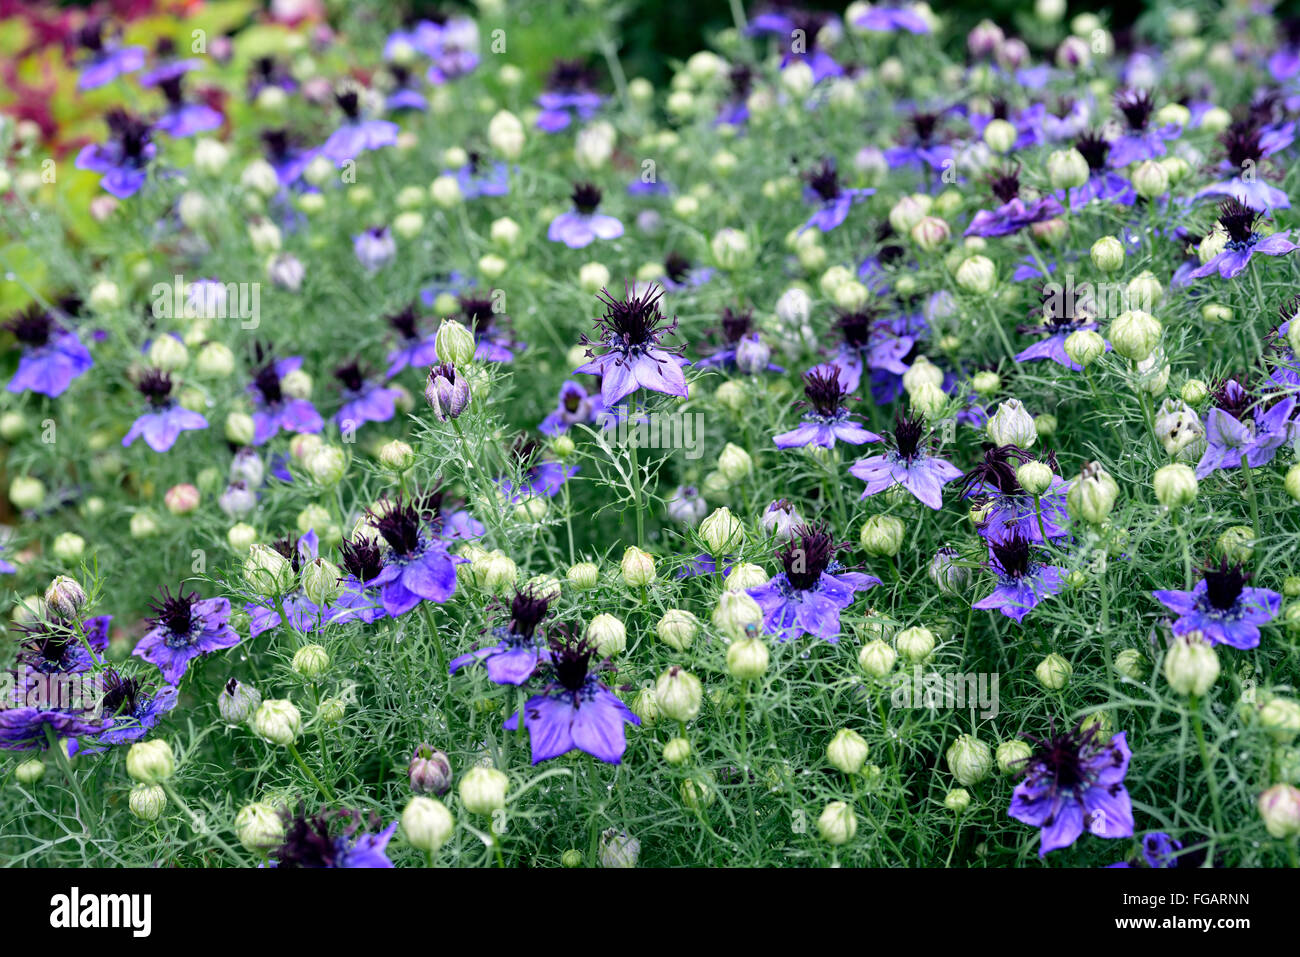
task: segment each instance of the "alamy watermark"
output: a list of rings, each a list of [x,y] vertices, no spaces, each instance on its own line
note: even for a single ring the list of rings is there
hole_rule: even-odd
[[[221,283],[215,280],[203,279],[187,282],[182,275],[174,275],[172,283],[158,282],[151,289],[151,309],[155,318],[183,319],[238,319],[242,329],[256,329],[260,324],[260,282]]]
[[[904,674],[900,675],[891,692],[891,705],[896,708],[933,709],[979,709],[979,717],[986,719],[995,718],[999,713],[999,673],[960,673],[942,674],[932,671],[925,671],[917,664],[909,677]]]
[[[608,433],[612,433],[612,444],[631,448],[646,449],[682,449],[689,460],[698,459],[703,453],[701,440],[704,427],[704,413],[670,412],[653,412],[639,415],[634,423],[624,415],[620,416],[612,412],[601,412],[596,417],[597,424]]]

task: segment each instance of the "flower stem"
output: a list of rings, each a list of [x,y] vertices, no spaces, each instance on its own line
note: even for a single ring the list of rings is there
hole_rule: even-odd
[[[635,393],[628,397],[628,441],[631,474],[629,479],[635,513],[636,531],[636,543],[638,548],[644,548],[644,515],[642,504],[641,480],[637,442],[635,429],[636,425],[637,403]]]
[[[308,766],[297,749],[295,744],[290,742],[287,747],[296,764],[329,802],[334,802],[334,797],[331,791],[322,783],[318,777]]]
[[[78,818],[83,818],[88,808],[88,802],[76,777],[69,758],[53,728],[46,723],[44,730],[49,745],[49,749],[55,753],[57,761],[64,773],[74,794],[77,806]]]
[[[1201,699],[1193,694],[1190,699],[1190,708],[1191,718],[1201,760],[1206,775],[1208,788],[1210,793],[1216,834],[1224,834],[1218,784],[1210,763],[1201,715]]]

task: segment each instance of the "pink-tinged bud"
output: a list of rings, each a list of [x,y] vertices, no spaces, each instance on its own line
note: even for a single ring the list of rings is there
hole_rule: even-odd
[[[200,505],[200,492],[193,484],[184,483],[173,486],[165,493],[164,500],[165,506],[172,515],[184,515],[192,512]]]
[[[443,795],[450,789],[453,778],[450,762],[446,754],[435,749],[427,743],[422,743],[415,751],[410,761],[408,770],[410,785],[413,791],[420,794],[431,794]]]
[[[458,418],[467,406],[470,398],[469,385],[456,368],[449,363],[444,363],[430,370],[425,391],[425,398],[440,422]]]
[[[1004,33],[992,20],[985,19],[975,26],[968,35],[967,40],[968,49],[972,57],[979,59],[993,56],[1004,42]]]

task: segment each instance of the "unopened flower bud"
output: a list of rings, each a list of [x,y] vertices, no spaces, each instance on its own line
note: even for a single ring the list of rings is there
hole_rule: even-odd
[[[1025,741],[1014,739],[1000,743],[996,752],[996,761],[999,771],[1005,775],[1015,775],[1023,771],[1032,755],[1032,749]]]
[[[900,632],[895,639],[895,647],[900,654],[910,662],[917,663],[924,662],[934,650],[936,640],[934,634],[928,629],[922,626],[912,626]]]
[[[844,774],[853,775],[860,772],[869,754],[869,746],[863,737],[853,729],[842,728],[834,736],[828,745],[826,751],[827,759],[831,765]]]
[[[994,761],[992,752],[988,745],[969,734],[961,734],[946,750],[945,759],[949,770],[961,785],[968,787],[978,783],[988,776],[992,769]]]
[[[858,663],[864,672],[876,678],[883,678],[891,672],[897,660],[897,653],[885,641],[877,639],[868,643],[861,648],[858,655]]]
[[[1260,815],[1270,836],[1280,840],[1293,838],[1300,834],[1300,789],[1285,783],[1279,783],[1270,787],[1260,795],[1257,806]]]
[[[440,325],[435,338],[435,351],[440,362],[458,366],[467,365],[473,361],[477,347],[473,333],[462,324],[454,320],[444,320]]]
[[[754,465],[751,457],[747,451],[732,443],[728,443],[724,448],[719,456],[717,467],[719,472],[730,482],[734,484],[741,481],[753,472]]]
[[[1064,341],[1063,347],[1068,357],[1075,363],[1085,369],[1106,352],[1106,344],[1104,338],[1094,330],[1078,330],[1068,335]]]
[[[698,632],[698,620],[689,612],[674,608],[665,612],[656,625],[656,633],[660,640],[676,650],[681,651],[689,647]]]
[[[1211,688],[1219,676],[1220,664],[1213,648],[1197,630],[1176,637],[1166,654],[1164,665],[1165,679],[1177,694],[1202,696]]]
[[[755,599],[746,592],[727,590],[721,594],[712,616],[713,625],[725,635],[734,640],[746,636],[751,628],[756,629],[761,627],[764,618],[762,610]]]
[[[53,579],[44,593],[44,599],[47,609],[60,619],[71,620],[87,602],[88,597],[80,584],[72,577],[60,575]]]
[[[306,644],[296,651],[292,660],[292,668],[299,676],[309,679],[318,678],[327,672],[330,664],[330,658],[325,648],[318,644]]]
[[[408,777],[411,789],[419,794],[435,794],[441,796],[449,790],[452,782],[452,770],[448,755],[423,742],[414,752],[408,766]]]
[[[284,841],[285,824],[284,819],[275,807],[266,802],[258,802],[243,806],[236,815],[234,828],[241,845],[252,853],[263,853],[280,845]]]
[[[1090,170],[1086,159],[1077,149],[1069,148],[1052,152],[1047,158],[1047,168],[1049,183],[1054,190],[1062,190],[1076,188],[1088,182],[1090,175]]]
[[[593,643],[598,654],[602,658],[620,654],[625,650],[627,642],[627,632],[623,622],[611,614],[603,613],[593,618],[586,628],[586,638]]]
[[[570,567],[566,574],[567,579],[577,590],[588,590],[595,587],[599,578],[599,567],[592,562],[580,562]]]
[[[166,806],[167,798],[165,791],[160,785],[153,785],[138,783],[132,787],[129,796],[129,808],[133,815],[142,820],[150,822],[158,820]]]
[[[1097,462],[1089,462],[1084,465],[1080,475],[1070,485],[1066,498],[1067,509],[1071,517],[1082,520],[1094,525],[1099,525],[1105,522],[1113,508],[1118,495],[1118,487],[1113,478]]]
[[[1035,675],[1044,688],[1051,690],[1060,690],[1066,687],[1072,675],[1073,669],[1069,661],[1059,654],[1051,653],[1042,659],[1035,668]]]
[[[728,555],[740,548],[744,540],[744,529],[740,521],[725,506],[716,509],[703,520],[699,527],[700,537],[708,547],[711,555],[718,557]]]
[[[986,430],[991,440],[996,446],[1013,445],[1025,449],[1032,448],[1037,438],[1037,431],[1033,419],[1019,399],[1010,399],[999,404],[995,414],[987,421]]]
[[[1109,338],[1116,353],[1135,362],[1140,362],[1146,359],[1152,354],[1162,335],[1162,326],[1159,320],[1149,313],[1139,310],[1130,310],[1123,313],[1112,322],[1109,331]]]
[[[757,637],[748,637],[734,640],[728,649],[726,659],[729,673],[734,677],[743,681],[760,678],[766,673],[769,663],[769,652],[763,640]]]
[[[696,677],[678,666],[673,666],[662,673],[657,680],[655,688],[655,696],[661,713],[669,719],[684,722],[692,720],[697,716],[702,704],[702,685]]]
[[[902,521],[894,516],[879,514],[871,516],[865,521],[860,534],[860,543],[867,554],[877,557],[892,557],[897,555],[901,549],[905,534],[905,527]]]
[[[657,574],[653,557],[641,549],[635,546],[628,546],[625,551],[620,565],[624,583],[631,588],[642,588],[654,582]]]
[[[842,801],[834,801],[827,804],[817,821],[818,832],[825,841],[834,846],[844,845],[855,837],[857,830],[857,820],[853,810],[848,804]]]
[[[1195,472],[1190,466],[1179,463],[1173,463],[1157,469],[1153,477],[1153,484],[1157,500],[1167,508],[1180,508],[1194,501],[1198,492],[1198,483]]]
[[[126,766],[129,776],[135,781],[149,785],[161,784],[171,778],[175,769],[175,760],[171,747],[165,739],[153,739],[133,744],[127,754]]]
[[[1023,489],[1031,495],[1040,495],[1050,487],[1054,474],[1049,466],[1045,463],[1037,461],[1031,461],[1021,464],[1016,470],[1017,481]]]
[[[253,715],[250,726],[256,735],[273,744],[285,747],[295,743],[301,731],[302,721],[301,714],[295,705],[287,699],[270,699],[262,702]]]
[[[454,818],[450,811],[438,800],[417,794],[409,801],[400,818],[402,832],[410,844],[417,849],[432,854],[445,844],[454,831]]]
[[[504,808],[506,794],[510,783],[507,775],[494,768],[475,766],[463,776],[458,791],[461,802],[471,814],[490,815],[494,812]]]

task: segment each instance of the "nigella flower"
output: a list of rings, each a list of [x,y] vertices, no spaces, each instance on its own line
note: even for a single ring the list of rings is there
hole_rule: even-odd
[[[900,484],[922,503],[935,510],[942,508],[942,485],[961,477],[961,471],[950,463],[930,455],[925,437],[923,420],[919,417],[909,417],[899,411],[893,436],[893,448],[884,454],[858,460],[849,469],[850,474],[867,483],[861,496],[862,500]]]
[[[472,72],[479,63],[478,47],[479,43],[478,26],[473,19],[462,16],[452,16],[440,24],[427,20],[421,21],[417,26],[418,49],[433,61],[426,74],[426,80],[433,85],[440,85]]]
[[[978,532],[989,542],[999,542],[1017,535],[1035,543],[1067,535],[1069,522],[1066,506],[1067,484],[1054,474],[1047,490],[1040,495],[1037,509],[1032,496],[1021,487],[1016,477],[1017,466],[1033,459],[1031,454],[1014,446],[986,447],[985,458],[962,477],[961,497],[983,500],[985,511]],[[1048,464],[1054,467],[1054,458],[1049,456]]]
[[[139,70],[144,66],[146,50],[137,46],[121,46],[115,41],[106,40],[104,34],[104,20],[96,19],[87,22],[77,34],[78,43],[88,52],[85,60],[79,65],[78,88],[83,91],[107,85],[121,75]]]
[[[458,509],[452,503],[444,502],[444,493],[435,488],[426,492],[414,494],[412,500],[417,509],[422,520],[437,530],[439,536],[443,541],[462,540],[469,540],[481,537],[486,528],[464,508]]]
[[[1261,214],[1232,198],[1221,203],[1218,221],[1229,237],[1224,250],[1189,274],[1190,278],[1197,279],[1208,276],[1217,271],[1222,278],[1227,279],[1234,277],[1243,271],[1256,253],[1271,256],[1281,256],[1300,248],[1288,240],[1290,230],[1286,230],[1264,237],[1254,228]]]
[[[1039,119],[1039,125],[1044,139],[1051,142],[1059,142],[1072,139],[1082,134],[1085,130],[1091,115],[1091,109],[1084,100],[1070,97],[1061,97],[1054,108],[1044,108]]]
[[[0,749],[19,751],[42,750],[48,747],[46,728],[51,728],[59,740],[95,735],[103,728],[102,720],[92,716],[84,709],[49,708],[41,706],[31,706],[16,702],[14,706],[0,707]]]
[[[195,658],[212,652],[231,648],[240,642],[240,636],[229,626],[230,604],[227,598],[201,599],[197,593],[180,590],[174,595],[164,588],[161,600],[152,606],[157,615],[152,620],[155,626],[134,646],[133,655],[156,665],[161,671],[164,682],[171,685],[177,684]]]
[[[1057,594],[1064,585],[1064,571],[1058,566],[1043,564],[1033,559],[1029,540],[1018,531],[1013,531],[1001,539],[989,541],[990,567],[998,576],[998,585],[989,595],[973,604],[975,609],[995,609],[1019,623],[1044,598]]]
[[[399,497],[395,502],[384,503],[379,512],[370,512],[370,523],[378,532],[387,546],[383,569],[368,585],[379,587],[382,604],[388,615],[395,618],[408,612],[424,600],[442,603],[450,598],[456,587],[455,565],[464,559],[453,558],[433,529],[426,528],[415,506]]]
[[[1024,777],[1015,789],[1009,810],[1010,816],[1024,823],[1041,828],[1039,856],[1073,844],[1085,829],[1100,838],[1131,838],[1134,829],[1131,800],[1123,784],[1132,755],[1122,731],[1107,740],[1101,739],[1097,723],[1043,740],[1032,739],[1038,747],[1026,762]]]
[[[1133,205],[1137,199],[1137,194],[1130,181],[1111,169],[1108,160],[1112,144],[1099,134],[1084,131],[1075,142],[1075,148],[1085,159],[1089,167],[1089,180],[1082,185],[1067,191],[1071,211],[1078,212],[1093,201],[1107,205]]]
[[[782,641],[795,639],[808,632],[836,644],[840,633],[840,610],[851,606],[856,592],[882,583],[873,575],[847,571],[834,557],[835,552],[846,546],[835,544],[829,531],[821,524],[799,526],[783,549],[775,552],[784,569],[765,584],[748,590],[764,612],[764,628]]]
[[[669,323],[660,310],[663,288],[651,284],[642,293],[627,288],[624,300],[614,300],[606,288],[597,297],[605,307],[604,316],[595,322],[600,337],[594,342],[583,335],[582,344],[603,346],[607,351],[597,357],[590,348],[585,354],[592,360],[577,369],[574,373],[601,376],[601,397],[606,408],[613,408],[621,400],[641,388],[682,397],[688,396],[688,391],[682,367],[687,361],[659,345],[665,335],[677,331],[676,319]]]
[[[1028,149],[1037,144],[1039,140],[1038,126],[1045,109],[1041,104],[1035,104],[1022,111],[1013,114],[1007,100],[1000,96],[995,96],[991,98],[989,113],[970,112],[967,118],[974,134],[981,137],[989,124],[996,119],[1011,122],[1017,133],[1017,138],[1013,144],[1013,149],[1018,151]]]
[[[279,626],[287,617],[290,628],[303,634],[322,626],[322,609],[309,599],[301,587],[296,587],[285,595],[259,597],[243,606],[249,617],[249,635],[250,639]],[[313,527],[295,542],[287,537],[276,540],[269,546],[290,563],[294,582],[298,582],[303,569],[318,558],[319,538]]]
[[[903,144],[885,151],[886,161],[892,170],[906,165],[927,166],[935,170],[943,170],[946,163],[954,159],[953,149],[948,145],[937,141],[939,114],[931,112],[916,112],[910,117],[909,124],[913,132]]]
[[[694,266],[686,256],[674,250],[668,253],[663,264],[665,274],[661,284],[669,291],[681,291],[705,284],[713,277],[714,271],[707,267]]]
[[[1241,468],[1243,457],[1249,467],[1256,468],[1270,463],[1281,447],[1292,440],[1296,427],[1292,417],[1297,401],[1295,396],[1274,393],[1257,400],[1235,380],[1229,378],[1213,394],[1214,406],[1206,416],[1205,429],[1208,445],[1196,467],[1197,478],[1203,479],[1218,469]]]
[[[167,107],[164,113],[154,124],[153,128],[175,138],[184,138],[219,128],[224,121],[223,115],[206,104],[185,102],[182,90],[183,75],[178,74],[158,82],[167,100]]]
[[[774,3],[773,9],[749,18],[748,32],[752,34],[771,34],[781,39],[784,52],[779,68],[784,69],[793,62],[798,61],[806,63],[812,71],[815,84],[828,77],[842,75],[844,70],[831,56],[817,46],[816,39],[822,29],[828,27],[835,31],[841,31],[839,19],[826,12],[801,10],[793,8],[778,9]],[[789,40],[795,36],[803,37],[805,42],[797,52]]]
[[[538,627],[547,615],[550,599],[530,588],[521,591],[517,590],[511,603],[510,622],[491,630],[497,643],[457,657],[450,662],[449,673],[454,673],[467,664],[477,661],[484,662],[490,680],[497,684],[522,685],[529,679],[541,663],[549,659],[549,653],[536,633]]]
[[[385,375],[390,380],[408,367],[422,368],[437,364],[436,333],[422,334],[419,328],[419,321],[414,305],[408,305],[401,310],[385,317],[385,321],[395,330],[400,338],[398,347],[387,355],[389,365]]]
[[[357,259],[368,273],[374,274],[396,256],[396,245],[388,226],[369,227],[359,234],[353,237],[354,251]]]
[[[1123,115],[1127,124],[1127,131],[1111,142],[1108,161],[1113,168],[1121,168],[1166,154],[1165,141],[1177,138],[1182,130],[1175,124],[1168,124],[1158,129],[1150,126],[1149,122],[1154,111],[1154,103],[1148,89],[1116,93],[1115,106]]]
[[[813,226],[824,233],[831,231],[844,222],[852,206],[875,193],[875,188],[845,188],[840,185],[834,158],[827,157],[815,168],[804,175],[806,186],[804,192],[805,201],[817,207],[815,211],[801,228],[800,233]]]
[[[928,34],[930,30],[927,21],[919,14],[909,7],[879,6],[872,6],[867,12],[854,21],[855,26],[873,32],[893,33],[901,30],[915,34]]]
[[[297,85],[288,69],[270,56],[256,57],[249,71],[247,86],[247,94],[250,102],[255,100],[266,89],[275,88],[289,94],[297,90]]]
[[[346,89],[335,94],[335,99],[344,117],[343,122],[320,148],[320,153],[337,164],[354,159],[363,151],[379,149],[397,143],[398,125],[386,120],[366,119],[362,117],[360,91],[356,89]]]
[[[887,387],[886,378],[896,380],[901,390],[901,376],[908,371],[917,343],[916,331],[907,318],[896,321],[882,320],[876,310],[865,306],[860,309],[838,312],[835,325],[843,340],[831,361],[839,370],[839,379],[846,393],[856,392],[860,388],[863,372],[869,369],[872,374],[874,395],[878,384],[886,388],[876,397],[878,404],[896,397],[893,390]]]
[[[87,672],[103,663],[103,652],[108,648],[108,631],[111,615],[83,620],[79,636],[72,624],[56,621],[43,621],[17,627],[19,634],[16,661],[28,675],[66,675]]]
[[[730,90],[728,100],[721,106],[714,125],[742,126],[749,120],[748,100],[752,90],[754,73],[752,67],[743,63],[736,63],[730,69],[728,75]]]
[[[323,809],[310,816],[300,804],[297,814],[284,813],[287,820],[283,843],[269,854],[270,866],[277,868],[393,868],[384,851],[400,823],[396,820],[377,834],[357,833],[363,827],[360,812],[346,810],[330,811]],[[340,832],[336,822],[346,822]]]
[[[803,424],[793,430],[774,436],[774,444],[781,449],[816,445],[828,449],[833,448],[837,440],[853,445],[881,441],[880,436],[865,429],[851,417],[844,404],[847,394],[839,377],[839,368],[833,364],[814,367],[804,374],[807,412],[803,416]]]
[[[619,764],[626,748],[625,724],[640,725],[640,719],[590,671],[590,661],[595,652],[594,646],[584,639],[576,639],[565,630],[558,629],[563,637],[550,641],[549,659],[551,678],[540,692],[527,700],[521,709],[503,723],[504,730],[517,731],[521,715],[530,737],[533,765],[558,756],[577,748],[606,763]]]
[[[103,694],[100,704],[100,712],[108,722],[108,727],[97,736],[96,745],[115,745],[141,739],[160,722],[165,715],[175,707],[178,697],[178,689],[170,683],[150,694],[139,679],[122,677],[115,669],[109,668],[102,672]]]
[[[1151,832],[1143,836],[1142,843],[1142,854],[1148,866],[1152,868],[1170,868],[1177,867],[1179,863],[1177,853],[1182,850],[1183,845],[1168,834],[1163,832]]]
[[[541,110],[536,119],[536,127],[548,133],[555,133],[568,127],[575,118],[584,121],[591,118],[603,102],[603,97],[592,90],[592,74],[580,60],[557,60],[550,74],[545,91],[538,96],[536,101]]]
[[[561,385],[557,406],[537,427],[543,435],[553,436],[563,433],[575,424],[596,422],[605,410],[601,396],[588,394],[585,388],[579,383],[569,379]]]
[[[393,84],[385,99],[385,109],[390,112],[415,111],[420,112],[427,110],[427,100],[414,84],[410,70],[404,65],[393,63],[387,66],[392,76]]]
[[[577,183],[571,193],[574,209],[560,214],[550,223],[547,236],[550,241],[562,242],[571,249],[584,248],[596,239],[611,240],[623,236],[624,226],[617,218],[596,212],[602,197],[601,190],[589,183]]]
[[[469,328],[474,332],[476,341],[475,361],[508,362],[513,360],[515,343],[505,331],[510,317],[498,313],[493,299],[468,295],[459,298],[460,312]]]
[[[498,162],[485,167],[482,155],[474,151],[469,151],[467,163],[454,171],[448,171],[448,175],[453,175],[456,179],[463,197],[469,199],[485,196],[500,196],[509,194],[509,169],[505,163]]]
[[[761,371],[784,372],[783,368],[770,362],[771,350],[754,328],[753,313],[751,309],[734,310],[725,306],[719,319],[723,344],[695,364],[701,367],[735,368],[747,374],[756,374]]]
[[[162,37],[157,40],[154,50],[155,65],[137,77],[137,82],[144,88],[156,87],[165,81],[203,67],[203,61],[196,58],[176,58],[175,42],[169,37]]]
[[[341,581],[340,593],[330,606],[320,609],[327,623],[340,623],[355,620],[368,624],[387,616],[377,588],[371,585],[383,569],[382,553],[378,543],[366,535],[359,535],[351,539],[344,539],[339,546],[345,574]]]
[[[88,371],[94,364],[90,353],[73,331],[63,329],[49,312],[37,306],[33,306],[5,324],[5,328],[12,333],[23,349],[16,372],[8,383],[7,390],[12,393],[31,391],[53,398],[60,396],[74,379]]]
[[[1221,559],[1219,567],[1206,568],[1201,579],[1191,591],[1175,590],[1157,590],[1151,594],[1168,609],[1178,615],[1172,629],[1176,636],[1199,630],[1211,644],[1225,644],[1241,650],[1256,648],[1260,642],[1260,626],[1273,620],[1279,612],[1282,596],[1273,590],[1246,586],[1252,574],[1243,571],[1240,565],[1229,566],[1226,559]]]
[[[256,372],[248,390],[255,396],[256,407],[253,413],[254,427],[253,445],[263,445],[282,430],[299,433],[318,433],[325,426],[319,414],[309,400],[285,396],[280,383],[285,376],[301,367],[302,357],[289,357],[268,363]]]
[[[0,559],[0,574],[16,574],[17,568],[13,564],[1,558]],[[0,552],[2,552],[4,548],[0,547]]]
[[[301,149],[295,145],[286,129],[279,128],[264,130],[261,134],[262,145],[268,161],[275,170],[280,184],[286,187],[293,185],[302,175],[306,168],[319,153],[317,149]]]
[[[1290,346],[1288,338],[1290,326],[1300,314],[1300,294],[1279,305],[1278,311],[1281,324],[1270,337],[1269,363],[1272,368],[1268,379],[1282,391],[1292,393],[1300,392],[1300,361]]]
[[[1076,331],[1094,330],[1099,327],[1093,319],[1094,304],[1091,295],[1091,286],[1087,283],[1087,289],[1052,284],[1043,286],[1040,294],[1041,310],[1039,324],[1019,326],[1021,334],[1043,336],[1039,341],[1023,350],[1014,357],[1016,362],[1049,360],[1076,372],[1081,372],[1083,367],[1073,361],[1064,349],[1064,341]],[[1105,350],[1111,352],[1111,345],[1106,341]]]
[[[1275,209],[1289,209],[1291,205],[1286,192],[1264,181],[1264,171],[1261,167],[1265,158],[1290,146],[1294,139],[1294,127],[1291,123],[1281,130],[1268,130],[1249,119],[1232,123],[1219,138],[1226,153],[1218,168],[1228,174],[1228,178],[1202,188],[1194,198],[1198,200],[1206,196],[1228,196],[1256,211],[1265,212]]]
[[[357,361],[350,360],[336,368],[334,374],[341,384],[343,403],[333,419],[340,429],[356,428],[367,422],[386,422],[395,415],[395,403],[402,394],[399,390],[385,387],[365,378]]]
[[[965,236],[995,237],[1011,235],[1033,224],[1059,216],[1063,211],[1061,204],[1052,195],[1046,195],[1027,204],[1020,199],[1019,166],[995,173],[990,180],[990,188],[1001,204],[995,210],[978,210],[965,232]]]
[[[510,447],[510,456],[518,465],[523,479],[517,488],[509,478],[500,478],[497,483],[510,503],[518,504],[528,498],[539,496],[554,497],[560,490],[566,481],[578,472],[578,466],[566,466],[548,459],[538,459],[539,447],[537,443],[521,435]]]
[[[110,138],[104,144],[88,144],[81,149],[75,160],[76,168],[102,174],[101,185],[106,191],[119,199],[125,199],[135,194],[144,184],[147,178],[147,166],[156,154],[156,145],[151,141],[150,124],[115,108],[106,115]]]
[[[170,450],[182,431],[207,429],[209,423],[202,415],[184,407],[172,395],[172,381],[169,372],[157,369],[150,369],[144,372],[136,387],[147,400],[149,410],[136,419],[121,442],[124,447],[130,446],[138,437],[143,437],[147,445],[156,452],[162,453]]]

